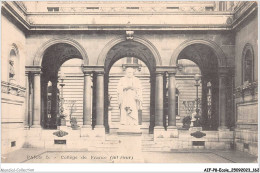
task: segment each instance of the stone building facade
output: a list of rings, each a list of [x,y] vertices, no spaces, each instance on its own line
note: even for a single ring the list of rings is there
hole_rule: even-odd
[[[252,1],[234,2],[227,1],[211,2],[116,2],[112,4],[105,2],[12,2],[3,2],[1,7],[2,29],[2,77],[1,81],[2,103],[2,153],[7,153],[23,147],[32,147],[53,148],[58,147],[52,142],[58,137],[52,134],[56,131],[55,124],[59,111],[57,101],[58,97],[52,101],[51,117],[54,129],[46,130],[45,126],[48,119],[48,83],[52,82],[52,95],[58,95],[58,88],[60,83],[59,70],[63,63],[74,58],[82,60],[82,86],[82,102],[82,121],[78,130],[64,129],[69,134],[61,138],[66,139],[68,149],[79,143],[85,143],[80,148],[87,148],[91,151],[91,146],[88,142],[90,137],[104,140],[113,131],[109,122],[109,72],[115,62],[125,57],[135,57],[142,61],[149,70],[145,80],[149,79],[150,85],[148,112],[145,119],[147,126],[142,126],[141,131],[152,139],[144,150],[169,150],[177,148],[196,148],[193,141],[203,141],[202,147],[207,148],[229,149],[233,148],[257,155],[258,136],[257,83],[258,79],[257,10],[257,3]],[[180,66],[177,62],[184,59],[192,61],[199,67],[201,75],[201,115],[204,122],[202,132],[207,135],[201,138],[197,138],[190,135],[190,131],[181,128],[182,118],[176,114],[176,88],[181,92],[185,76],[181,77]],[[207,95],[209,82],[211,87],[211,119],[208,115],[208,103]],[[165,105],[167,101],[167,110]]]

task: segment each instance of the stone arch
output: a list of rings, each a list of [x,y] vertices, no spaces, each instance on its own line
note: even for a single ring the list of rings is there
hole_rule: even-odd
[[[126,41],[126,38],[124,36],[120,36],[108,42],[102,50],[98,57],[97,64],[99,66],[103,66],[105,63],[106,58],[108,53],[111,49],[114,46],[122,42]],[[148,48],[152,53],[155,59],[156,63],[157,66],[161,66],[162,64],[161,58],[158,51],[154,45],[148,40],[145,39],[138,36],[134,36],[133,41],[135,41],[142,44]]]
[[[54,38],[44,43],[42,47],[39,48],[34,58],[33,63],[34,66],[41,66],[42,60],[45,52],[47,48],[58,43],[65,43],[70,45],[76,48],[80,53],[82,57],[85,66],[89,64],[89,60],[86,52],[84,48],[76,41],[72,39],[68,38]]]
[[[227,62],[226,57],[223,51],[222,50],[215,42],[207,40],[187,40],[177,47],[177,48],[173,53],[171,57],[170,64],[172,66],[176,66],[179,54],[181,53],[183,49],[184,49],[188,46],[195,44],[203,44],[209,46],[213,50],[217,57],[218,65],[218,67],[225,67],[227,66]]]

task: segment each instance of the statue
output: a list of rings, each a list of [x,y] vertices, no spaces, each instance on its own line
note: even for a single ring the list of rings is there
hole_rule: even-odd
[[[13,80],[15,75],[14,64],[14,62],[11,58],[9,61],[9,78]]]
[[[136,77],[134,75],[134,70],[136,69],[128,67],[127,69],[126,67],[126,75],[120,79],[117,89],[118,95],[118,100],[121,117],[121,125],[138,125],[138,110],[142,110],[142,89],[140,80]]]

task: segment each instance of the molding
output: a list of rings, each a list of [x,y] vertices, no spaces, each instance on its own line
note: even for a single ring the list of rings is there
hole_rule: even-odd
[[[254,96],[255,95],[257,96],[258,91],[258,81],[257,81],[250,83],[246,83],[235,88],[234,94],[236,98],[240,98],[240,97],[244,98],[245,96],[250,95]],[[243,102],[240,104],[244,103],[246,102]],[[257,98],[256,96],[256,100]]]
[[[51,39],[44,43],[42,45],[37,51],[37,52],[34,57],[33,64],[36,66],[41,66],[42,60],[45,50],[49,48],[51,46],[58,43],[65,43],[70,45],[76,48],[80,53],[84,62],[84,65],[88,65],[89,61],[88,56],[85,49],[76,41],[70,38],[58,37],[59,38],[55,38]]]
[[[25,66],[25,70],[26,68],[25,73],[29,74],[28,73],[38,74],[36,73],[41,73],[41,66]]]
[[[232,30],[236,28],[241,23],[252,13],[257,10],[257,2],[248,2],[247,5],[243,5],[235,11],[226,12],[218,11],[214,11],[210,12],[201,10],[197,11],[190,7],[191,11],[187,10],[182,11],[182,6],[179,11],[173,12],[163,11],[161,12],[154,10],[150,12],[142,12],[142,10],[139,10],[136,12],[132,12],[128,10],[121,12],[74,12],[76,11],[70,12],[46,12],[38,13],[26,12],[26,9],[20,5],[16,3],[10,4],[13,2],[3,2],[2,9],[3,9],[12,16],[29,31],[42,30],[130,30],[190,30]],[[212,16],[214,15],[219,16],[224,15],[228,17],[229,16],[227,23],[222,25],[210,25],[206,24],[202,25],[185,25],[187,24],[179,25],[119,25],[91,25],[93,24],[87,25],[82,24],[80,25],[43,25],[45,24],[39,25],[33,24],[28,21],[17,12],[17,10],[25,16],[34,15],[84,15],[120,15],[179,15],[205,15]],[[139,7],[141,9],[144,7]]]
[[[172,73],[176,74],[177,72],[177,66],[156,66],[156,72],[165,72]]]
[[[84,66],[86,65],[82,66],[82,69],[83,73],[87,73],[100,72],[104,72],[104,66]]]
[[[26,88],[22,87],[18,85],[3,81],[1,81],[1,93],[4,93],[13,95],[21,97],[25,97],[26,93]],[[4,99],[3,97],[2,100]],[[7,100],[6,98],[5,100]]]
[[[2,4],[3,4],[1,10],[2,8],[2,12],[4,12],[8,15],[13,17],[18,23],[19,21],[19,25],[20,23],[26,30],[30,30],[31,28],[30,23],[24,18],[19,14],[18,13],[9,3],[13,3],[11,2],[3,1]],[[24,13],[25,16],[27,16],[27,13]],[[19,10],[20,12],[20,9]]]
[[[258,9],[257,2],[251,1],[252,2],[254,3],[249,3],[250,1],[247,1],[243,3],[244,4],[239,7],[241,8],[238,8],[235,12],[233,16],[233,20],[234,19],[231,26],[231,29],[235,29],[240,25],[252,14]],[[240,11],[244,11],[241,14],[240,13],[239,15]],[[245,4],[247,5],[244,5]]]
[[[215,24],[217,25],[211,24],[213,25],[205,24],[129,24],[131,25],[123,24],[77,24],[73,25],[61,24],[32,24],[31,27],[30,31],[36,31],[57,30],[72,30],[87,31],[85,30],[94,31],[101,31],[108,30],[106,31],[120,30],[124,31],[129,30],[147,30],[151,31],[166,30],[174,31],[201,30],[199,31],[204,30],[208,31],[209,30],[214,30],[212,31],[218,30],[223,31],[232,30],[232,29],[229,25],[223,24]]]

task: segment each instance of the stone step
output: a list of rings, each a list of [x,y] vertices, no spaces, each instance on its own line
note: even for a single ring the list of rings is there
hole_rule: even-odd
[[[118,131],[117,134],[121,136],[141,136],[142,134],[142,132],[134,132],[122,131]]]

